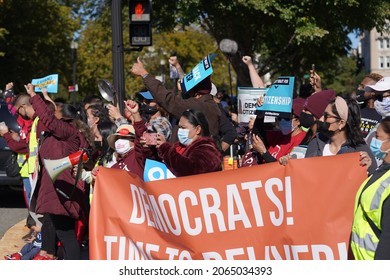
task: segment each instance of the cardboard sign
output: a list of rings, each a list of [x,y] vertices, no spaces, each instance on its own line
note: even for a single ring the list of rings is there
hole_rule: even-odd
[[[58,91],[58,74],[53,74],[42,78],[32,79],[31,84],[33,84],[35,87],[35,91],[37,92],[41,92],[42,90],[42,88],[46,88],[48,93],[57,93]]]
[[[260,88],[242,87],[238,87],[238,95],[237,99],[238,105],[238,121],[241,123],[248,123],[251,116],[252,117],[256,117],[256,111],[257,105],[256,103],[259,97],[264,96],[268,89],[266,88]]]
[[[264,112],[265,115],[277,117],[287,118],[291,117],[292,107],[293,94],[294,84],[294,77],[279,77],[271,86],[268,90],[266,95],[264,99],[264,103],[263,106],[255,108],[258,110]]]
[[[216,56],[217,55],[213,53],[208,55],[193,68],[189,73],[184,76],[181,82],[181,86],[182,90],[186,92],[190,90],[207,77],[211,75],[213,73],[212,62]]]

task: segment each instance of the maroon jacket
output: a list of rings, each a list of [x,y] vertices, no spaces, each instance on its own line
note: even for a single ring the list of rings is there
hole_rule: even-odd
[[[123,158],[117,156],[116,159],[117,162],[110,168],[115,168],[125,170],[138,175],[143,180],[143,175],[145,163],[145,158],[144,153],[147,154],[147,149],[144,149],[140,143],[140,138],[147,129],[143,120],[133,124],[135,130],[136,138],[134,142],[134,148]]]
[[[37,138],[40,135],[42,130],[46,131],[47,136],[39,142],[39,155],[40,169],[38,181],[35,193],[37,196],[36,212],[40,214],[52,214],[68,216],[75,218],[79,218],[84,208],[84,185],[80,180],[77,188],[73,188],[75,181],[71,174],[72,168],[61,172],[54,184],[43,164],[43,159],[48,159],[52,160],[66,157],[82,148],[87,148],[88,144],[84,137],[79,130],[70,123],[56,118],[51,110],[46,105],[40,97],[37,95],[29,99],[36,113],[39,118],[37,130]],[[69,199],[60,194],[56,189],[68,195]]]
[[[163,159],[164,162],[174,175],[178,177],[218,171],[222,170],[222,160],[220,152],[216,147],[213,140],[209,137],[202,137],[192,142],[186,147],[178,142],[171,144],[167,142],[163,143],[158,149],[159,156]],[[181,149],[185,147],[185,151],[181,154],[177,152],[177,149]]]

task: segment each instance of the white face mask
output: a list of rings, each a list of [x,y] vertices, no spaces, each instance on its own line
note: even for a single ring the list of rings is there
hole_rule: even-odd
[[[134,147],[130,145],[130,141],[125,139],[119,139],[115,141],[115,149],[117,153],[121,155],[125,154],[131,150]]]

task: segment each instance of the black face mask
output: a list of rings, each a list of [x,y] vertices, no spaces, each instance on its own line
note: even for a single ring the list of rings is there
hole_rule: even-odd
[[[309,128],[315,123],[314,116],[310,114],[303,112],[301,112],[300,117],[300,125],[306,128]]]
[[[335,133],[335,131],[333,131],[329,130],[330,124],[331,123],[326,122],[318,121],[318,132],[319,132],[328,138],[331,138]]]
[[[25,120],[30,120],[30,118],[26,115],[19,114],[21,118],[23,118]]]
[[[140,113],[143,115],[153,115],[158,112],[158,110],[156,106],[151,106],[143,104],[142,104],[140,109]]]
[[[363,90],[356,90],[356,101],[359,102],[364,102],[365,100],[364,93],[366,92]]]

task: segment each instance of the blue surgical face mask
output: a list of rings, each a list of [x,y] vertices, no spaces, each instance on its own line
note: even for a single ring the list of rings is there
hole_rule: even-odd
[[[281,132],[283,135],[287,135],[293,131],[292,122],[291,118],[290,120],[281,119],[279,122],[279,128]]]
[[[187,146],[191,143],[192,139],[188,137],[189,135],[189,129],[185,129],[179,128],[178,131],[177,135],[178,135],[179,142],[184,145]]]
[[[377,158],[382,159],[386,156],[389,151],[390,150],[385,151],[382,151],[381,148],[383,143],[388,141],[390,140],[386,140],[384,141],[380,140],[375,137],[373,137],[370,144],[370,148],[373,153]]]

